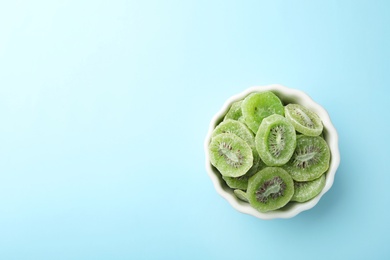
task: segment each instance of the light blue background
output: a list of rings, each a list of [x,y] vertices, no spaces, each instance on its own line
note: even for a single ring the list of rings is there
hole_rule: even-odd
[[[390,257],[389,165],[390,23],[388,1],[122,1],[0,1],[0,259],[385,259]],[[327,109],[339,133],[340,141],[341,163],[332,188],[314,208],[288,220],[265,221],[237,212],[216,193],[204,167],[203,143],[211,118],[229,97],[255,85],[265,85],[278,83],[305,91],[317,102]]]

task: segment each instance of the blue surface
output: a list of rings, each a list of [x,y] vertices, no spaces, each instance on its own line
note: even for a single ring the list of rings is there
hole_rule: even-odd
[[[388,1],[144,1],[0,1],[0,259],[314,259],[390,259],[389,168],[389,126],[388,100],[390,93],[390,21]],[[332,188],[314,208],[288,220],[265,221],[239,213],[216,193],[205,170],[203,144],[209,122],[227,98],[251,86],[278,83],[304,91],[327,109],[339,133],[340,141],[341,163]]]

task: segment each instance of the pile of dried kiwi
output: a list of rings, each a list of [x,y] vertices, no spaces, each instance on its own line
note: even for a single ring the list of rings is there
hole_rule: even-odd
[[[276,94],[270,91],[252,93],[242,100],[233,103],[225,116],[223,121],[219,123],[213,131],[211,141],[209,145],[210,162],[217,169],[228,186],[234,190],[234,194],[241,200],[249,202],[252,207],[261,212],[266,212],[282,208],[291,201],[300,202],[308,201],[318,195],[325,186],[325,172],[329,169],[330,155],[330,149],[322,136],[323,126],[320,117],[312,111],[299,104],[283,104]]]

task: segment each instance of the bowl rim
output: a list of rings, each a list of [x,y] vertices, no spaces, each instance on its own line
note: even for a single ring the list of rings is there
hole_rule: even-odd
[[[231,206],[240,212],[265,220],[280,218],[291,218],[304,211],[311,209],[318,203],[321,198],[333,185],[335,174],[340,163],[340,154],[338,144],[338,134],[326,110],[303,91],[291,88],[278,84],[272,84],[263,86],[253,86],[227,99],[219,111],[213,117],[210,122],[207,134],[204,143],[204,147],[206,158],[205,162],[206,170],[213,183],[214,187],[219,195],[228,201]],[[241,100],[248,95],[254,92],[263,92],[266,91],[273,91],[282,101],[287,100],[299,100],[299,103],[316,112],[321,119],[324,127],[324,132],[326,132],[325,139],[331,151],[331,159],[328,171],[326,173],[326,183],[321,193],[314,198],[304,203],[291,203],[288,209],[272,211],[264,213],[258,211],[253,208],[247,203],[241,201],[233,195],[233,190],[224,185],[221,176],[215,172],[209,160],[209,155],[208,146],[211,140],[212,133],[217,124],[221,121],[233,102]]]

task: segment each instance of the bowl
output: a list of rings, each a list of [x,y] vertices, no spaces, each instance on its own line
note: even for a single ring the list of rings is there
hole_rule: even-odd
[[[208,174],[211,179],[218,194],[228,201],[232,207],[240,212],[265,220],[279,218],[291,218],[304,211],[311,209],[318,203],[321,198],[332,186],[334,181],[334,177],[340,162],[340,155],[338,145],[338,135],[336,130],[332,123],[327,111],[320,105],[314,101],[304,92],[276,84],[271,85],[252,87],[228,99],[219,111],[215,114],[210,123],[208,132],[204,143],[204,147],[206,156],[206,169]],[[321,118],[324,128],[323,135],[330,149],[331,156],[329,168],[326,174],[326,183],[321,193],[314,198],[304,203],[293,202],[289,202],[286,206],[281,209],[263,213],[258,211],[250,206],[250,204],[239,200],[233,193],[233,189],[229,188],[223,180],[221,175],[210,163],[208,147],[211,140],[212,133],[215,128],[222,120],[233,102],[244,99],[249,94],[255,92],[263,92],[265,91],[272,91],[280,98],[284,105],[291,103],[296,103],[302,105],[315,112]]]

